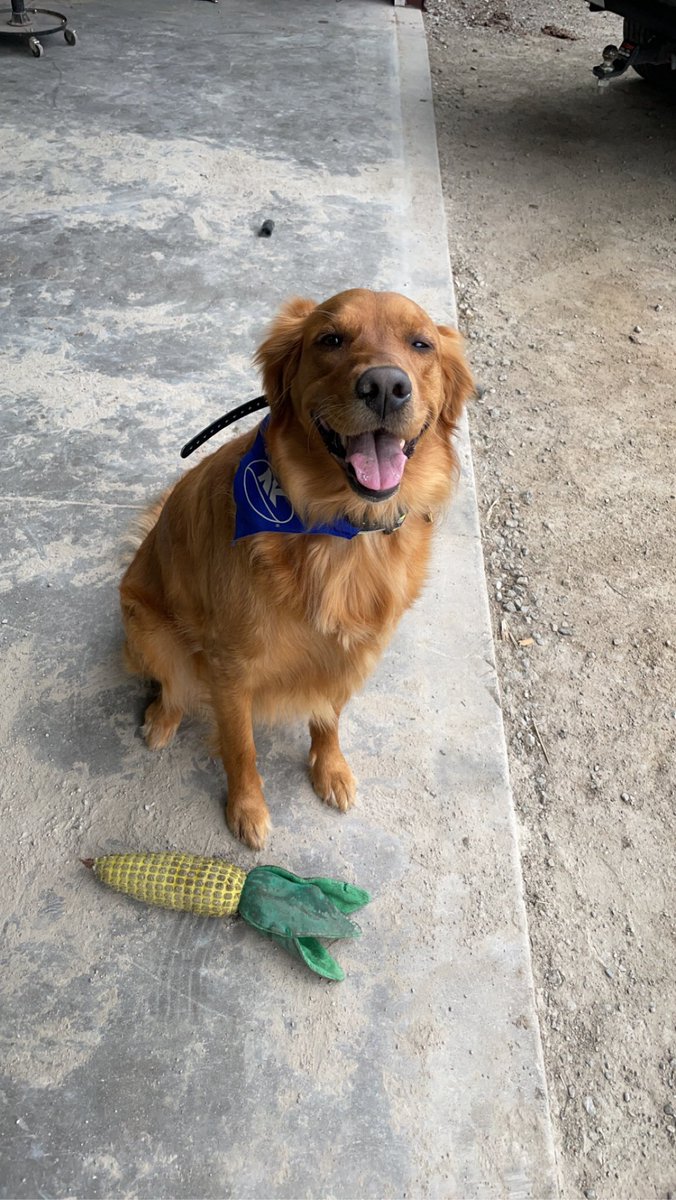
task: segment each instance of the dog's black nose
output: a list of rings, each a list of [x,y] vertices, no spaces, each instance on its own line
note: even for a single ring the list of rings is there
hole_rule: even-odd
[[[386,366],[367,369],[358,379],[356,385],[356,394],[367,406],[381,418],[400,409],[411,399],[412,385],[408,376],[401,368]]]

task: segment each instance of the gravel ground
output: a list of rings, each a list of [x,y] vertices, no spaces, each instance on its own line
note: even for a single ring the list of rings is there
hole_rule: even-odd
[[[676,1039],[674,1035],[674,836],[676,710],[675,543],[676,209],[673,101],[629,75],[599,94],[590,72],[606,42],[621,40],[621,21],[611,14],[590,14],[581,1],[428,0],[427,26],[450,241],[460,312],[480,390],[470,416],[512,777],[518,816],[537,994],[563,1197],[634,1200],[676,1195]]]

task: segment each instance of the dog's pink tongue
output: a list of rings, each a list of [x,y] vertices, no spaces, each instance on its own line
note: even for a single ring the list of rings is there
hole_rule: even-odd
[[[400,446],[400,440],[392,434],[382,431],[374,433],[366,433],[347,438],[346,461],[351,464],[358,480],[363,486],[373,491],[385,491],[395,487],[400,483],[407,460]]]

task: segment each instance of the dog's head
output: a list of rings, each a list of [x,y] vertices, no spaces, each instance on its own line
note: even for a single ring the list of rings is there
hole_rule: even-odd
[[[378,505],[411,491],[407,485],[413,473],[420,483],[421,472],[415,460],[427,458],[424,448],[443,443],[447,448],[447,475],[453,462],[449,439],[473,385],[462,354],[460,336],[450,328],[439,326],[417,305],[402,295],[355,289],[340,294],[319,305],[304,299],[292,299],[280,313],[256,355],[273,416],[271,429],[295,430],[297,447],[304,443],[306,466],[316,482],[320,470],[326,483],[330,480],[335,499],[354,511],[346,497]]]

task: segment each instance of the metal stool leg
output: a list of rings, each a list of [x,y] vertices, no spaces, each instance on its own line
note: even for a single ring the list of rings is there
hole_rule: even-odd
[[[68,45],[75,45],[77,40],[76,33],[68,25],[68,18],[58,11],[31,7],[26,8],[25,0],[11,0],[11,9],[0,10],[0,38],[26,42],[34,57],[41,57],[45,52],[39,37],[62,31]]]

